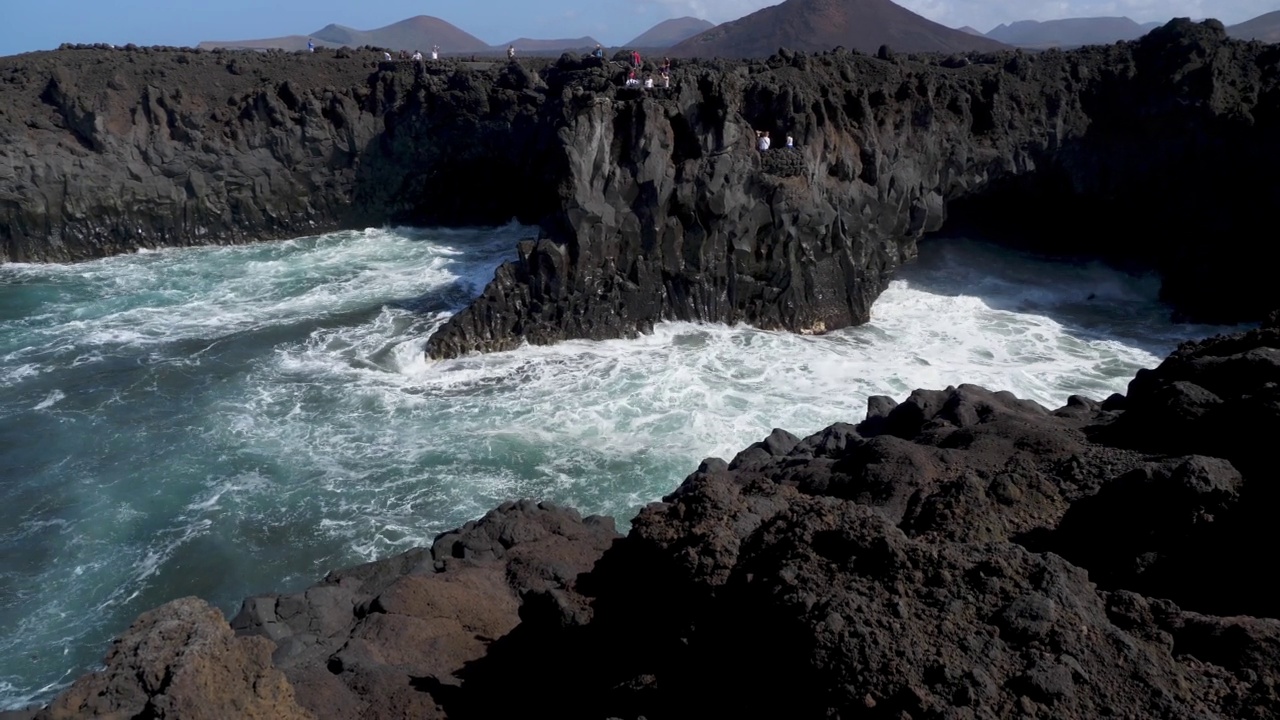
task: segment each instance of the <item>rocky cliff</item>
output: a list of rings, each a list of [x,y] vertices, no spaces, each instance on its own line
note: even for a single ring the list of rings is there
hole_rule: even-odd
[[[36,718],[141,717],[489,718],[534,715],[574,718],[794,717],[945,718],[1280,718],[1280,608],[1262,552],[1276,545],[1274,461],[1264,439],[1280,431],[1280,320],[1258,330],[1187,344],[1104,403],[1074,396],[1058,411],[973,385],[915,392],[903,401],[874,397],[861,424],[837,424],[804,439],[779,429],[730,460],[708,459],[671,495],[643,509],[624,539],[609,520],[528,501],[504,504],[481,519],[439,536],[432,547],[335,573],[303,593],[249,598],[231,623],[196,599],[181,599],[145,614],[113,645],[102,671],[80,678]]]
[[[431,338],[428,353],[439,357],[577,337],[600,338],[631,335],[665,319],[741,322],[800,332],[820,332],[863,322],[897,266],[915,256],[917,239],[948,221],[1044,251],[1106,257],[1163,271],[1165,297],[1188,315],[1225,321],[1260,316],[1275,303],[1267,278],[1277,252],[1269,242],[1251,245],[1262,264],[1241,263],[1228,242],[1266,226],[1280,186],[1270,168],[1280,157],[1280,50],[1226,41],[1220,24],[1173,23],[1137,43],[1065,53],[988,55],[930,63],[838,53],[813,56],[785,52],[762,64],[704,64],[682,70],[674,94],[598,96],[567,116],[559,133],[568,157],[561,211],[546,223],[546,238],[522,246],[519,261],[502,268],[483,296]],[[795,137],[798,150],[756,153],[755,129]]]
[[[390,222],[505,223],[514,215],[533,223],[553,198],[537,189],[513,199],[497,192],[500,178],[517,172],[527,179],[539,170],[513,167],[540,148],[519,126],[537,104],[513,99],[531,76],[522,71],[486,73],[491,64],[436,63],[380,62],[381,53],[339,50],[303,54],[201,51],[166,48],[87,48],[7,58],[0,66],[0,140],[0,242],[10,261],[79,260],[147,247],[250,241]],[[406,115],[414,115],[414,127],[404,128]]]
[[[158,49],[73,49],[0,60],[0,243],[8,260],[75,260],[146,247],[259,239],[379,223],[490,224],[517,218],[541,227],[475,302],[432,338],[427,351],[439,357],[576,338],[628,337],[668,318],[746,323],[801,332],[823,332],[863,321],[896,267],[915,256],[917,239],[949,221],[1040,249],[1117,259],[1164,272],[1166,297],[1187,315],[1216,321],[1258,317],[1274,303],[1267,282],[1274,244],[1245,242],[1268,224],[1280,186],[1272,170],[1280,159],[1280,49],[1227,40],[1220,24],[1178,21],[1134,43],[1063,53],[998,53],[945,58],[781,53],[765,62],[680,64],[671,89],[646,92],[621,88],[621,67],[568,57],[554,63],[380,63],[373,52],[221,53]],[[754,150],[757,130],[794,136],[798,149],[761,154]]]

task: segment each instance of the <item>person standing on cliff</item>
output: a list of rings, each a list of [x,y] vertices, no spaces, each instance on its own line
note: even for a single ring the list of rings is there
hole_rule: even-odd
[[[769,131],[764,131],[759,138],[758,149],[762,152],[769,150],[771,143]]]
[[[638,50],[632,50],[632,65],[635,70],[639,70],[641,66],[641,56]]]
[[[439,45],[434,45],[431,51],[431,59],[436,62],[439,58]]]
[[[597,59],[603,60],[603,50],[601,44],[597,43],[593,52],[592,55]]]
[[[514,45],[509,45],[507,52],[507,56],[509,61],[513,61],[515,56],[515,50]]]
[[[794,141],[792,136],[789,133],[786,137],[785,146],[787,148],[794,148]]]
[[[314,53],[315,47],[313,40],[309,38],[307,44],[308,52]]]

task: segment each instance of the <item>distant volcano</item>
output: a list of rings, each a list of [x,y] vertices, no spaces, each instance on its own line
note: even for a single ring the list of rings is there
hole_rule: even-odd
[[[356,47],[368,45],[396,50],[427,50],[436,45],[445,53],[474,53],[490,50],[489,44],[439,18],[424,15],[406,19],[378,29],[363,31],[335,24],[331,24],[309,35],[297,35],[255,40],[227,41],[207,41],[199,44],[204,48],[222,47],[231,48],[279,48],[289,50],[305,49],[309,38],[318,46],[339,47],[343,46]]]
[[[626,43],[623,47],[648,48],[656,49],[670,47],[682,41],[715,27],[713,23],[702,19],[691,17],[683,17],[663,21]]]
[[[670,55],[737,58],[746,57],[768,57],[781,47],[806,51],[824,51],[840,46],[872,53],[884,44],[897,51],[914,52],[946,52],[1008,49],[1006,45],[991,39],[953,29],[931,21],[887,0],[788,0],[782,4],[765,8],[742,18],[712,28],[671,48]]]
[[[1280,9],[1257,17],[1245,22],[1228,27],[1227,31],[1230,36],[1241,39],[1256,40],[1271,43],[1280,42]]]
[[[1098,44],[1109,44],[1125,40],[1132,40],[1140,37],[1160,23],[1142,25],[1127,17],[1089,17],[1085,18],[1070,18],[1040,22],[1029,20],[999,25],[985,35],[990,38],[1012,45],[1031,48],[1066,48]]]

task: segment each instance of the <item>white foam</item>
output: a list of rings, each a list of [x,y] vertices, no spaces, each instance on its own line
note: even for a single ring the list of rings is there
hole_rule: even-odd
[[[60,401],[65,398],[65,394],[60,390],[54,390],[43,400],[33,407],[34,410],[42,410],[47,409],[58,403]]]
[[[45,304],[37,316],[29,318],[21,354],[48,363],[62,348],[77,347],[79,357],[91,360],[98,353],[199,338],[217,338],[291,323],[336,316],[396,299],[411,299],[433,289],[456,283],[471,294],[490,277],[498,260],[511,256],[516,240],[530,232],[515,224],[482,232],[416,231],[374,229],[271,244],[159,251],[142,255],[120,256],[78,265],[74,275],[63,266],[4,266],[4,274],[51,283],[74,283],[75,291]],[[3,370],[0,383],[13,384],[28,376]]]
[[[920,267],[906,269],[875,305],[871,324],[814,338],[720,325],[665,323],[638,340],[583,341],[435,362],[422,355],[427,336],[487,280],[526,230],[514,225],[496,230],[366,231],[248,247],[163,251],[72,266],[0,266],[0,276],[58,287],[59,300],[34,307],[29,317],[0,324],[0,380],[7,422],[58,423],[47,443],[59,456],[25,479],[38,499],[0,538],[49,550],[49,558],[29,574],[0,577],[17,590],[0,610],[0,707],[42,696],[69,673],[65,663],[13,664],[3,658],[28,646],[68,647],[92,663],[111,633],[157,599],[187,594],[192,571],[182,559],[227,542],[233,550],[201,558],[219,569],[225,611],[246,593],[306,586],[328,569],[430,542],[433,536],[514,497],[539,497],[626,519],[638,506],[671,491],[707,455],[731,456],[779,426],[801,436],[837,421],[860,421],[870,394],[902,397],[915,388],[977,383],[1056,407],[1076,392],[1099,398],[1123,389],[1136,368],[1153,364],[1179,340],[1213,330],[1169,325],[1148,279],[1133,280],[1096,265],[1051,265],[965,244],[927,249]],[[87,451],[58,434],[85,438]]]

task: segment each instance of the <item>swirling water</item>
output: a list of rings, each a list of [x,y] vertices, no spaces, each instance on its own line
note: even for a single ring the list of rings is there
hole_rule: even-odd
[[[186,594],[206,597],[231,614],[249,593],[299,590],[333,569],[416,546],[512,497],[537,497],[627,519],[643,504],[667,493],[706,456],[730,456],[778,426],[803,435],[833,422],[861,420],[867,396],[971,382],[1011,391],[1055,408],[1075,392],[1099,398],[1123,389],[1137,368],[1153,365],[1181,340],[1210,334],[1218,328],[1173,325],[1156,299],[1157,283],[1090,264],[1054,263],[961,240],[932,243],[877,302],[872,323],[817,338],[735,327],[670,323],[637,340],[569,343],[431,363],[421,354],[426,336],[482,287],[528,229],[514,226],[464,230],[368,230],[256,245],[149,252],[74,265],[0,265],[0,709],[41,701],[100,660],[111,637],[145,609]]]

